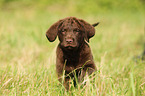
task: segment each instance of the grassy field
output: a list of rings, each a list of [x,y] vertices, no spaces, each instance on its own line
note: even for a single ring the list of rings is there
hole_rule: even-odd
[[[0,96],[21,96],[25,95],[36,96],[97,96],[145,96],[145,62],[139,60],[136,62],[134,58],[135,56],[140,55],[143,50],[144,36],[145,38],[144,31],[145,13],[142,11],[138,11],[132,12],[126,10],[122,11],[103,11],[103,12],[92,10],[89,13],[88,9],[92,7],[88,7],[85,9],[87,14],[85,12],[80,12],[74,7],[75,3],[71,0],[70,5],[68,9],[64,9],[64,3],[54,4],[46,9],[46,8],[41,7],[41,2],[38,9],[35,5],[32,9],[30,6],[22,8],[19,8],[21,5],[8,7],[0,11],[0,76]],[[68,16],[75,16],[83,19],[92,24],[100,21],[100,25],[96,27],[96,35],[90,40],[90,44],[96,65],[98,70],[92,84],[92,79],[88,80],[86,84],[83,88],[79,87],[75,89],[72,85],[70,92],[65,91],[63,86],[58,82],[55,69],[55,52],[57,45],[59,41],[57,39],[55,42],[51,43],[46,39],[45,34],[46,31],[54,22]]]

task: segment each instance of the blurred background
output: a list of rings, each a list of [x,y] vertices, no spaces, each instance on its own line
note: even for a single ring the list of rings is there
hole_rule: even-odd
[[[89,16],[86,14],[96,14],[100,13],[113,12],[119,11],[120,12],[135,12],[139,13],[144,12],[144,5],[145,1],[143,0],[127,0],[125,1],[119,0],[115,2],[116,1],[104,0],[78,0],[80,1],[74,0],[60,0],[62,1],[56,0],[21,0],[1,0],[0,2],[0,6],[2,10],[8,11],[24,10],[30,11],[31,10],[38,11],[42,11],[46,12],[50,14],[57,14],[61,15],[65,13],[65,14],[74,15],[78,14],[79,15],[85,15]]]
[[[40,46],[45,46],[51,43],[48,43],[45,37],[45,33],[48,28],[54,23],[60,19],[70,16],[74,16],[85,20],[91,24],[98,22],[101,24],[96,28],[96,35],[92,43],[93,48],[94,46],[94,51],[96,50],[95,47],[99,48],[99,53],[96,51],[98,55],[96,58],[99,59],[100,54],[106,50],[108,53],[111,49],[113,50],[117,50],[121,52],[120,49],[124,49],[127,51],[131,51],[131,47],[133,52],[132,56],[140,53],[143,47],[144,37],[145,5],[145,0],[124,0],[126,1],[120,0],[116,1],[104,0],[62,0],[9,0],[1,0],[0,3],[0,45],[0,53],[1,53],[0,57],[1,61],[12,61],[7,58],[11,58],[15,57],[12,50],[16,50],[16,54],[20,54],[21,49],[34,44]],[[6,59],[2,54],[9,54]],[[55,43],[52,46],[56,45],[59,42]],[[126,49],[128,45],[129,49]]]
[[[134,81],[137,82],[134,89],[133,90],[134,94],[141,95],[145,93],[144,89],[145,87],[143,83],[145,80],[145,72],[145,68],[143,63],[136,64],[132,58],[139,55],[143,52],[143,48],[145,36],[145,0],[0,0],[0,79],[0,94],[10,95],[16,92],[14,89],[21,93],[26,93],[31,91],[32,96],[36,93],[35,96],[39,92],[41,93],[40,89],[46,87],[46,91],[56,95],[53,91],[58,88],[56,84],[51,81],[55,80],[51,78],[48,79],[47,74],[51,77],[55,77],[56,82],[57,80],[55,73],[55,54],[55,49],[59,41],[57,40],[52,43],[48,42],[47,38],[45,37],[45,33],[50,26],[54,23],[60,19],[70,16],[74,16],[78,18],[83,19],[91,24],[98,22],[101,22],[96,28],[96,35],[90,40],[90,44],[96,65],[102,74],[107,77],[111,76],[114,86],[114,92],[118,93],[118,89],[122,95],[127,94],[132,95],[132,87],[130,88],[130,77],[129,73],[132,72],[132,65],[134,72]],[[38,86],[40,87],[31,86],[31,84],[38,84],[37,80],[43,84]],[[21,83],[26,81],[30,81],[25,83],[27,86],[18,85]],[[109,89],[105,89],[101,92],[107,94]],[[110,88],[106,82],[106,88]],[[54,86],[47,87],[49,84]],[[49,82],[44,82],[40,80],[48,81]],[[100,79],[100,85],[102,82]],[[40,77],[40,79],[35,77]]]

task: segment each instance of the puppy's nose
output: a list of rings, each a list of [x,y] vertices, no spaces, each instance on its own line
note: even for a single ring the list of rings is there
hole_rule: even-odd
[[[73,39],[66,39],[67,44],[68,43],[72,43],[73,41]]]

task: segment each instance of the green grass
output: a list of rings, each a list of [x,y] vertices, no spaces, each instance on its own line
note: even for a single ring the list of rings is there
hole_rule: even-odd
[[[144,13],[140,12],[136,12],[122,11],[123,12],[112,11],[100,13],[94,13],[95,11],[90,12],[90,14],[81,13],[77,12],[73,6],[69,7],[69,11],[64,10],[65,14],[61,13],[61,9],[65,8],[58,5],[58,8],[54,9],[57,5],[53,5],[48,8],[53,9],[52,13],[49,9],[43,10],[42,9],[38,10],[34,8],[27,8],[11,10],[8,9],[0,11],[0,62],[0,95],[5,96],[12,96],[16,95],[19,96],[24,95],[37,96],[41,95],[44,96],[48,95],[49,96],[124,96],[145,96],[145,63],[139,60],[136,63],[133,58],[141,53],[143,49],[144,29]],[[90,23],[95,23],[99,21],[101,23],[96,28],[96,35],[90,40],[90,44],[94,58],[94,60],[98,70],[94,79],[88,80],[85,86],[76,88],[71,87],[71,91],[68,92],[64,90],[64,87],[58,82],[55,69],[55,52],[58,40],[52,43],[48,42],[45,36],[45,32],[52,24],[58,20],[68,16],[76,16],[85,20]]]

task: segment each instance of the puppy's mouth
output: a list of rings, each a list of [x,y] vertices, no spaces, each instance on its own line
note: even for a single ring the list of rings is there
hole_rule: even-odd
[[[76,46],[78,45],[68,44],[67,44],[63,46],[66,48],[71,49],[78,47]]]
[[[75,50],[77,48],[77,44],[66,44],[62,46],[67,50]]]
[[[73,50],[75,48],[71,46],[66,46],[68,47],[64,47],[69,50]]]

